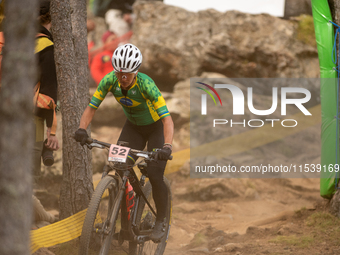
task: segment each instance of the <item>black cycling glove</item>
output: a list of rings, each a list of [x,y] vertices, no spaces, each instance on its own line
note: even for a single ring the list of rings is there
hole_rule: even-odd
[[[160,149],[156,152],[156,156],[155,159],[158,160],[158,159],[161,160],[168,160],[172,152],[171,148],[167,147],[162,147],[164,148]]]
[[[74,137],[77,142],[80,142],[81,145],[84,145],[86,142],[87,138],[89,138],[89,137],[85,129],[79,128],[75,133],[75,137]]]

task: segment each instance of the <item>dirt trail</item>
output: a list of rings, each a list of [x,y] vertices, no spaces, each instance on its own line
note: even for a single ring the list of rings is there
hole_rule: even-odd
[[[330,246],[328,241],[323,242],[301,248],[297,243],[301,243],[301,236],[306,239],[307,244],[311,243],[307,236],[311,231],[304,223],[309,214],[319,210],[316,206],[325,202],[319,195],[319,179],[236,179],[196,179],[190,178],[188,166],[183,166],[181,170],[167,175],[171,183],[173,195],[173,213],[171,230],[165,255],[227,254],[249,255],[258,254],[340,254],[340,243]],[[113,142],[117,140],[120,128],[115,128],[112,132],[112,127],[104,127],[95,129],[93,136],[104,141]],[[57,205],[57,197],[59,193],[59,188],[56,184],[55,192]],[[302,209],[306,208],[298,218],[296,212]],[[266,152],[272,151],[270,144]],[[279,158],[280,162],[285,162],[285,158]],[[284,243],[276,243],[277,238]],[[317,235],[314,240],[321,240]],[[310,146],[310,151],[316,148]],[[312,159],[318,162],[319,158]],[[298,142],[295,136],[294,141]],[[292,239],[284,240],[288,237]]]
[[[278,236],[278,231],[282,235],[296,234],[296,229],[301,229],[303,223],[301,219],[294,222],[294,213],[302,208],[314,210],[316,204],[323,201],[319,194],[319,179],[225,179],[192,179],[189,175],[188,165],[176,172],[166,176],[171,182],[173,197],[173,214],[171,230],[165,255],[180,254],[212,254],[228,242],[229,247],[221,249],[220,254],[281,254],[283,248],[277,248],[273,250],[270,240]],[[216,241],[206,240],[205,234],[212,231],[213,240],[221,238],[220,242]],[[106,130],[102,128],[96,130],[99,137],[105,134]],[[298,250],[291,254],[309,254],[308,251]],[[248,247],[254,247],[254,242],[259,245],[258,249]],[[256,238],[255,242],[252,237],[253,234]],[[110,137],[114,141],[117,137]]]
[[[167,176],[172,182],[173,198],[174,202],[172,226],[168,244],[165,255],[178,254],[209,254],[216,250],[224,254],[255,254],[244,249],[250,242],[248,234],[253,230],[276,229],[275,234],[282,226],[294,224],[290,221],[296,212],[303,208],[314,210],[316,204],[322,201],[319,195],[319,179],[190,179],[184,171]],[[216,232],[220,231],[220,237],[233,236],[238,236],[237,242],[238,246],[232,246],[229,250],[225,248],[221,250],[219,243],[213,244],[207,240],[202,239],[198,233],[203,233],[210,230]],[[202,201],[202,195],[196,197],[189,194],[198,194],[206,191],[205,187],[210,185],[230,187],[237,194],[232,198],[223,198],[229,195],[214,189],[216,200]],[[257,235],[257,243],[271,244],[267,240],[270,235]],[[258,249],[259,254],[267,249]]]

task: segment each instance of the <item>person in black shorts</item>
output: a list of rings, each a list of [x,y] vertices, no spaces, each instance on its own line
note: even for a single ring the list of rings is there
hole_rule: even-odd
[[[147,150],[150,151],[157,148],[161,149],[157,153],[158,161],[149,163],[147,171],[152,187],[154,199],[157,211],[157,215],[154,230],[151,236],[152,240],[158,241],[165,235],[164,228],[168,198],[168,192],[163,178],[166,162],[172,152],[172,145],[174,125],[164,99],[158,88],[150,77],[138,71],[142,62],[142,55],[139,49],[135,46],[131,44],[126,44],[117,48],[113,54],[112,58],[112,62],[114,70],[106,75],[100,82],[96,91],[93,96],[89,105],[85,110],[81,118],[79,128],[75,133],[75,139],[83,145],[88,137],[86,129],[92,120],[96,110],[104,99],[108,92],[112,93],[116,99],[121,105],[127,118],[126,122],[123,128],[118,141],[122,141],[129,142],[129,147],[139,150],[143,150],[147,143]],[[134,161],[137,159],[129,156],[130,160]]]

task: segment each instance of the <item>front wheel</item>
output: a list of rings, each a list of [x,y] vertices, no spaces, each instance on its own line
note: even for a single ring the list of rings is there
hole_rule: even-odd
[[[151,240],[140,244],[133,242],[129,242],[129,255],[163,255],[167,242],[170,230],[172,213],[172,195],[169,181],[164,177],[164,180],[168,190],[168,202],[166,216],[167,222],[166,233],[159,243],[155,243]],[[155,222],[155,217],[145,201],[141,198],[137,209],[136,222],[137,227],[142,231],[151,229]],[[150,182],[147,182],[145,186],[143,187],[143,191],[147,199],[153,208],[155,208],[155,205],[152,194],[152,187]]]
[[[88,255],[90,249],[100,253],[98,254],[107,254],[110,244],[113,233],[115,229],[115,226],[109,226],[109,222],[114,206],[115,200],[117,196],[117,181],[111,176],[106,176],[100,181],[93,194],[88,208],[86,214],[83,227],[82,232],[80,239],[79,255]]]

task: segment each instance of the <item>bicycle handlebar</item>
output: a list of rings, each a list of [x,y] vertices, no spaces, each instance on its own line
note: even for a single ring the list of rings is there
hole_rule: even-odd
[[[89,137],[88,139],[87,137],[86,143],[90,149],[93,147],[102,148],[103,150],[104,146],[106,148],[110,148],[111,146],[111,144],[100,141],[97,140]],[[130,151],[137,156],[147,158],[155,159],[156,153],[156,151],[149,152],[145,151],[138,150],[132,149],[130,147]],[[174,157],[170,155],[168,159],[168,160],[172,160],[173,158]],[[98,145],[100,146],[97,146]],[[90,146],[92,147],[89,147]]]

